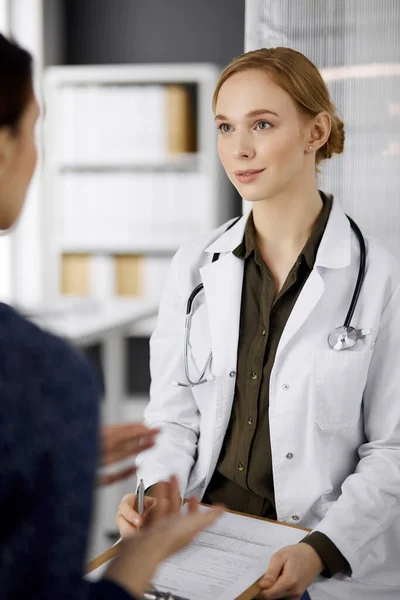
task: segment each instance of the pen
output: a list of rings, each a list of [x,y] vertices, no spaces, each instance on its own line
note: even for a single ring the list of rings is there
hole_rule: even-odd
[[[144,500],[145,488],[143,479],[141,479],[139,485],[137,489],[137,503],[138,509],[137,511],[140,517],[144,516],[143,515],[144,509]],[[139,526],[136,528],[139,529]]]
[[[137,511],[140,517],[142,517],[144,510],[144,500],[145,488],[143,479],[141,479],[139,485],[137,489],[137,497],[138,511]],[[120,537],[114,545],[116,545],[123,541],[123,537]],[[139,526],[137,526],[137,530],[139,530]]]

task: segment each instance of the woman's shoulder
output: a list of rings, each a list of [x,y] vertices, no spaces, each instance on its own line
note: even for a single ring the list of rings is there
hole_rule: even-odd
[[[0,348],[6,345],[15,352],[32,352],[41,349],[42,353],[46,351],[67,353],[72,351],[65,341],[40,327],[28,319],[15,309],[7,304],[0,303]]]
[[[63,379],[65,374],[78,376],[79,379],[93,377],[85,359],[64,340],[53,334],[44,330],[20,314],[17,310],[6,304],[0,302],[0,372],[7,380],[17,377],[33,382],[39,379],[45,378],[50,375],[52,379],[56,377]]]

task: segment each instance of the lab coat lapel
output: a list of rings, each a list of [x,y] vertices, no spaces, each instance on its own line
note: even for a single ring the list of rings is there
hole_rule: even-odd
[[[289,341],[297,332],[312,312],[320,300],[325,290],[325,286],[322,278],[317,268],[314,268],[307,280],[295,304],[287,322],[281,337],[277,352],[277,354],[281,353]]]
[[[334,199],[326,228],[318,250],[314,267],[300,294],[290,315],[280,341],[277,352],[278,356],[308,318],[319,302],[325,290],[325,285],[320,270],[333,269],[341,269],[347,267],[351,261],[351,231],[348,219],[338,202]]]
[[[236,364],[239,329],[244,262],[230,252],[220,256],[219,260],[200,269],[208,309],[213,357],[212,370],[215,376],[220,376],[224,370],[233,370]]]

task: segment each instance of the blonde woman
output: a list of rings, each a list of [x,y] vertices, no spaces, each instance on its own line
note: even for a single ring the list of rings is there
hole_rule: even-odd
[[[313,531],[298,545],[284,548],[272,557],[268,571],[260,583],[260,598],[300,598],[307,588],[312,599],[390,600],[400,597],[399,551],[400,547],[400,275],[397,261],[376,239],[367,239],[346,216],[338,199],[317,189],[316,171],[321,162],[344,150],[344,127],[318,70],[304,55],[287,48],[253,50],[237,58],[222,72],[213,100],[220,158],[227,175],[242,197],[252,203],[252,212],[182,247],[174,257],[161,303],[158,324],[151,341],[151,400],[146,412],[146,424],[163,430],[155,447],[141,455],[140,475],[149,487],[176,472],[179,476],[181,498],[193,494],[207,503],[224,502],[229,508],[309,528]],[[117,522],[124,537],[133,531],[135,497],[129,494],[121,503]],[[189,327],[185,327],[185,314],[190,307]]]

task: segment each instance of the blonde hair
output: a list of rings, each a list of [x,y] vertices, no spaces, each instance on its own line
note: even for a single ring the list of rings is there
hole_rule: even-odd
[[[318,70],[312,62],[302,54],[290,48],[282,47],[275,48],[263,48],[243,54],[234,59],[221,73],[214,92],[212,106],[215,113],[219,91],[228,78],[237,73],[253,69],[262,70],[270,75],[280,87],[286,91],[294,101],[301,112],[311,118],[324,111],[330,115],[331,121],[331,129],[329,137],[325,144],[316,152],[316,165],[323,160],[331,158],[333,154],[339,154],[343,152],[345,135],[343,122],[338,115],[335,105],[331,101],[328,89]]]

